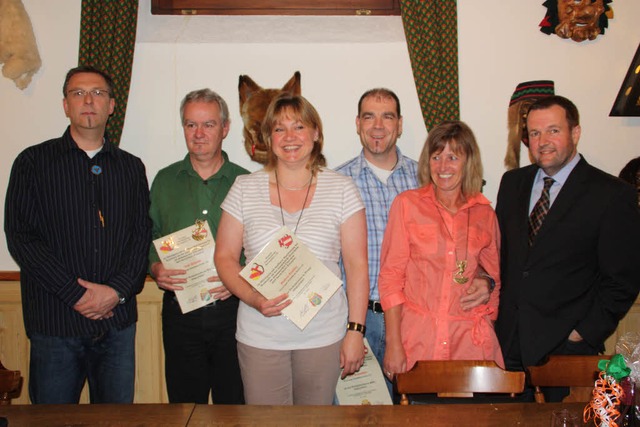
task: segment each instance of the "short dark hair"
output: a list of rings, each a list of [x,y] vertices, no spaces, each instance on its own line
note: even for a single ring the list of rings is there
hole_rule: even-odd
[[[67,72],[62,89],[64,98],[67,94],[68,85],[70,80],[74,75],[82,73],[90,73],[97,74],[103,77],[107,85],[107,89],[110,97],[114,97],[114,82],[111,76],[105,72],[93,66],[87,65],[81,65],[71,69]]]
[[[579,113],[577,108],[573,102],[562,96],[554,95],[539,99],[530,106],[527,115],[528,116],[531,111],[538,110],[544,110],[556,105],[564,109],[567,121],[570,129],[574,128],[580,124]]]
[[[400,102],[398,97],[392,90],[385,88],[376,88],[366,91],[360,98],[358,104],[358,117],[361,113],[362,104],[365,98],[372,96],[380,96],[386,98],[391,98],[395,101],[396,105],[396,112],[399,119],[401,116],[401,111]]]

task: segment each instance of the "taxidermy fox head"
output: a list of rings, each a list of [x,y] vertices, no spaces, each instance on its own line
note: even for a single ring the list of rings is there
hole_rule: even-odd
[[[289,92],[297,95],[301,95],[301,79],[300,72],[296,71],[291,79],[280,89],[265,89],[258,85],[248,75],[241,75],[239,78],[239,97],[240,113],[243,120],[244,126],[243,132],[245,149],[253,161],[263,164],[267,163],[267,147],[262,137],[261,130],[261,124],[269,104],[274,97],[281,92]]]

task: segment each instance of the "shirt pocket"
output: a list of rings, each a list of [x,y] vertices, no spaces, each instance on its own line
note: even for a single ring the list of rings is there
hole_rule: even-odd
[[[436,224],[408,224],[410,255],[412,259],[425,259],[437,253],[440,239],[439,236],[439,226]]]
[[[492,242],[492,236],[491,234],[482,223],[475,227],[471,227],[469,235],[469,246],[472,251],[479,251],[486,247],[490,246]]]

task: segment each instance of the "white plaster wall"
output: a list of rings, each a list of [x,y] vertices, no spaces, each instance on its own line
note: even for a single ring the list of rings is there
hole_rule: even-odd
[[[12,81],[0,76],[0,205],[0,221],[3,225],[3,231],[0,237],[0,270],[19,270],[7,250],[6,241],[4,234],[4,206],[5,194],[13,161],[18,154],[25,148],[45,140],[61,135],[68,123],[62,108],[62,85],[66,72],[77,64],[81,5],[81,0],[22,0],[32,23],[42,62],[42,68],[34,77],[29,87],[23,91],[17,89]]]
[[[461,98],[461,116],[474,130],[481,146],[487,184],[485,192],[490,199],[495,201],[500,178],[504,171],[503,160],[505,152],[507,131],[507,111],[509,100],[517,84],[524,81],[544,79],[554,80],[556,93],[574,100],[581,114],[582,135],[578,149],[591,164],[617,176],[622,167],[632,158],[640,156],[640,117],[624,118],[608,116],[634,54],[640,42],[640,0],[618,0],[611,3],[615,16],[610,22],[606,33],[595,40],[578,43],[542,33],[535,28],[543,18],[545,9],[540,1],[489,1],[459,0],[459,55]],[[529,164],[527,154],[523,150],[521,164]]]
[[[362,92],[374,86],[390,86],[401,98],[405,130],[399,144],[405,153],[416,159],[426,136],[399,17],[160,17],[150,15],[150,0],[140,0],[138,36],[128,112],[121,147],[143,158],[150,182],[160,168],[184,156],[185,150],[178,114],[179,102],[187,91],[207,86],[221,93],[228,100],[233,126],[224,147],[234,161],[254,171],[260,166],[250,161],[243,148],[237,96],[238,75],[247,74],[264,87],[280,87],[297,70],[301,71],[303,92],[319,110],[325,125],[325,153],[331,167],[358,154],[359,144],[354,128],[357,101]],[[579,148],[591,163],[615,175],[629,159],[640,155],[640,118],[613,118],[607,117],[640,38],[640,1],[618,0],[612,3],[615,14],[604,37],[580,44],[540,33],[537,26],[545,12],[542,1],[458,0],[461,116],[475,130],[483,155],[486,182],[485,195],[495,201],[506,144],[506,117],[509,98],[518,82],[536,79],[554,79],[557,92],[574,100],[582,114],[583,135]],[[77,61],[80,0],[23,0],[32,20],[44,66],[26,91],[17,90],[12,81],[0,77],[0,203],[4,206],[4,195],[13,158],[26,147],[61,134],[67,125],[61,106],[61,86],[64,75]],[[0,239],[0,270],[18,269],[7,252],[4,234]]]

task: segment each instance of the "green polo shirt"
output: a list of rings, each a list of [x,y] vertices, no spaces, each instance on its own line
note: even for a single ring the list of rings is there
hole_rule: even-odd
[[[150,194],[150,216],[153,223],[152,238],[156,239],[195,224],[196,219],[206,219],[215,237],[222,212],[220,206],[234,182],[237,176],[250,173],[247,170],[229,161],[227,155],[223,150],[224,163],[217,173],[205,180],[196,173],[187,154],[183,160],[175,163],[159,171],[152,184]],[[160,260],[152,243],[149,254],[149,266]]]

